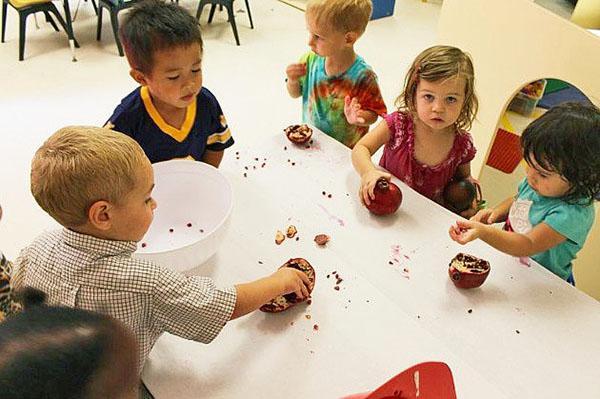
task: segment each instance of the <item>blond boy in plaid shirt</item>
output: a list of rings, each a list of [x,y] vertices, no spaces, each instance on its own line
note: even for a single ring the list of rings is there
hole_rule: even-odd
[[[151,194],[154,185],[152,167],[140,146],[129,136],[103,128],[74,126],[61,129],[49,138],[34,155],[31,173],[31,190],[38,204],[63,226],[62,230],[45,233],[23,250],[15,263],[15,287],[29,286],[47,292],[49,304],[57,304],[106,313],[120,320],[132,329],[138,341],[140,356],[140,371],[154,343],[164,331],[188,339],[209,344],[228,321],[253,311],[276,296],[293,292],[303,298],[308,295],[306,274],[291,268],[283,268],[269,276],[252,282],[221,289],[209,278],[197,276],[187,277],[144,260],[134,259],[132,255],[151,223],[156,203]]]

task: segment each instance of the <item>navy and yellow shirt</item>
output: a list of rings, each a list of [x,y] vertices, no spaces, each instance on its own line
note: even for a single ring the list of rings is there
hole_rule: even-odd
[[[122,100],[107,123],[108,126],[133,138],[139,143],[152,163],[178,158],[192,158],[201,162],[206,150],[215,151],[221,151],[231,146],[234,142],[219,103],[213,94],[207,88],[202,88],[193,103],[188,106],[185,120],[180,129],[173,127],[166,123],[153,104],[148,88],[143,86],[135,90]]]

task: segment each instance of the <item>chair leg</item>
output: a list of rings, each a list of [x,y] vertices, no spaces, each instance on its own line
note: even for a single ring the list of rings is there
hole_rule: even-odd
[[[50,3],[51,6],[49,10],[55,17],[58,21],[67,35],[69,37],[69,33],[68,28],[66,22],[61,15],[58,10],[54,5],[53,3]]]
[[[100,41],[101,39],[102,28],[103,8],[104,8],[100,2],[98,6],[97,21],[97,41]]]
[[[111,23],[115,40],[118,50],[118,52],[120,56],[124,56],[122,45],[120,41],[118,32],[119,28],[118,23],[118,10],[115,9],[111,9],[110,12]]]
[[[209,24],[212,23],[213,18],[216,10],[217,5],[216,4],[212,4],[210,11],[209,18],[208,17],[208,22]]]
[[[227,5],[227,9],[228,13],[229,21],[232,27],[236,43],[239,47],[240,43],[236,25],[234,13],[233,8],[233,2],[231,2],[231,3]]]
[[[205,5],[209,3],[207,2],[210,0],[200,0],[196,14],[196,19],[199,21],[202,11]]]
[[[26,21],[29,14],[25,12],[19,12],[19,61],[23,61],[24,59],[25,40],[26,28]]]
[[[251,12],[249,4],[249,0],[245,0],[246,7],[248,14],[249,19],[251,28],[252,29],[254,28],[252,19]]]
[[[52,18],[48,11],[43,11],[45,16],[46,22],[50,23],[54,30],[58,32],[59,30],[56,24]]]
[[[1,42],[4,43],[5,39],[6,22],[7,16],[7,7],[8,5],[6,1],[2,0],[2,18],[1,37]]]

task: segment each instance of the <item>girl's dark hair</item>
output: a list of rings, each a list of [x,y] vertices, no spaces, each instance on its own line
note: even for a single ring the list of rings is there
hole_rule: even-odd
[[[40,292],[30,290],[20,293],[27,310],[9,318],[0,325],[0,396],[4,399],[45,398],[77,399],[84,398],[89,399],[117,397],[133,385],[134,390],[138,379],[136,345],[132,335],[117,321],[107,316],[79,309],[60,307],[50,307],[39,304]]]
[[[195,43],[200,44],[201,52],[203,45],[198,21],[183,8],[173,3],[166,3],[160,0],[145,0],[134,6],[126,16],[119,30],[119,35],[131,68],[150,74],[154,64],[153,59],[155,52],[170,48],[180,46],[188,46]]]
[[[566,202],[573,203],[585,202],[591,204],[600,195],[600,110],[594,106],[577,103],[564,103],[549,110],[539,118],[528,125],[521,137],[521,144],[524,157],[530,166],[534,159],[540,167],[548,171],[555,172],[559,174],[570,183],[571,187],[563,198]]]

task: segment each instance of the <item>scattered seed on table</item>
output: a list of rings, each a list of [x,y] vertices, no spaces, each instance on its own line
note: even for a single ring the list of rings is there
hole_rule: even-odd
[[[334,289],[337,291],[341,290],[339,289],[341,288],[337,285],[333,287],[335,288]]]
[[[192,223],[187,223],[187,227],[192,227]]]
[[[316,324],[313,325],[313,330],[318,331],[319,330],[319,326]]]
[[[244,173],[243,176],[246,177],[247,177],[247,173]]]
[[[172,229],[171,227],[169,230],[170,233],[173,233],[174,231],[173,227]]]
[[[472,313],[473,310],[472,309],[468,309],[468,312],[469,314]]]
[[[143,248],[144,248],[148,245],[146,243],[142,243],[141,246]]]
[[[332,194],[328,194],[327,196],[328,198],[332,198]]]

